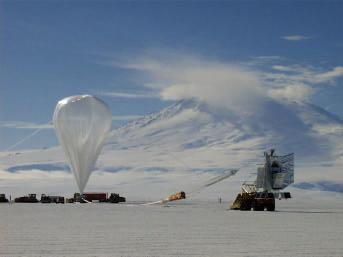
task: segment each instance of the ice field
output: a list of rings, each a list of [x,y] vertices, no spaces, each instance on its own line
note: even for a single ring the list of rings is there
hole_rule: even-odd
[[[301,199],[294,199],[286,201],[277,201],[277,212],[252,212],[231,211],[227,210],[228,203],[223,203],[187,200],[163,206],[140,206],[136,204],[122,204],[118,205],[102,204],[71,204],[61,205],[47,204],[0,204],[1,217],[0,222],[0,256],[24,257],[33,256],[174,256],[309,256],[334,256],[341,257],[343,252],[343,212],[342,199],[338,197],[321,201]]]

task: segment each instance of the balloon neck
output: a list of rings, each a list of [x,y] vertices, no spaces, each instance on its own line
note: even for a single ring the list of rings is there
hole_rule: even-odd
[[[84,199],[83,191],[82,193],[80,190],[79,197],[80,202],[82,202]]]

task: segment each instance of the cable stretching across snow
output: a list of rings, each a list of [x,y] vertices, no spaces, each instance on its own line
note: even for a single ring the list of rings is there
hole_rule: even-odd
[[[238,172],[238,169],[230,169],[230,170],[211,179],[204,184],[191,191],[186,193],[187,196],[190,196],[194,194],[194,193],[198,193],[202,190],[213,185],[222,181],[234,175]],[[141,204],[142,205],[148,205],[161,204],[166,203],[172,201],[168,196],[167,198],[159,200],[159,201],[152,202]],[[180,200],[182,199],[177,199]]]
[[[193,193],[198,193],[202,190],[213,185],[222,181],[234,175],[238,172],[238,169],[230,169],[230,170],[211,179],[209,181],[195,189],[188,193],[186,194],[188,195],[195,194]]]

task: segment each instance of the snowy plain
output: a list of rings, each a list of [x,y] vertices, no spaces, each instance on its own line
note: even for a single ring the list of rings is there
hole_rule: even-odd
[[[341,257],[343,252],[343,215],[342,198],[329,197],[318,199],[320,202],[299,197],[286,201],[277,201],[277,212],[247,212],[227,210],[228,206],[227,202],[220,204],[215,201],[196,201],[188,200],[166,205],[142,206],[132,203],[116,205],[106,204],[69,204],[63,205],[23,204],[0,204],[0,256],[26,257],[43,256],[111,256],[119,257],[130,256],[208,256],[216,257],[233,256],[327,256],[334,256]]]

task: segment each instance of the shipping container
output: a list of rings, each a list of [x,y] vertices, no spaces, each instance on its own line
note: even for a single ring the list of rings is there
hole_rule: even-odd
[[[83,198],[87,201],[91,202],[93,201],[106,202],[107,200],[107,193],[105,193],[99,192],[101,193],[95,192],[88,192],[83,194]]]

